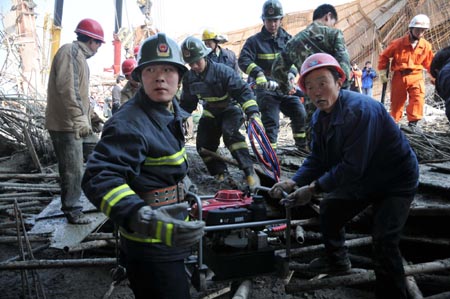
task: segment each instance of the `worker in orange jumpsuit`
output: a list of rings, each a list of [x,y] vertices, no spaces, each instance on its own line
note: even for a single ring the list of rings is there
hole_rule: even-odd
[[[391,84],[391,99],[390,114],[397,123],[401,120],[403,113],[403,109],[408,94],[409,98],[406,109],[407,117],[409,126],[413,127],[417,126],[417,122],[423,118],[423,114],[425,87],[423,73],[424,67],[429,73],[431,63],[434,57],[431,44],[423,38],[425,31],[430,28],[430,20],[425,14],[419,14],[412,19],[409,25],[409,30],[408,34],[391,42],[385,50],[379,55],[378,67],[380,74],[380,81],[385,84],[388,80],[386,73],[390,58],[392,58],[390,70],[394,71]]]

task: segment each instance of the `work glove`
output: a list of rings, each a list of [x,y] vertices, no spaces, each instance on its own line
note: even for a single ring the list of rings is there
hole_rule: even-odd
[[[276,81],[270,80],[264,85],[264,88],[270,91],[274,91],[279,88],[279,84]]]
[[[288,208],[304,205],[310,202],[313,194],[309,185],[306,185],[300,188],[299,188],[290,194],[285,198],[281,200],[280,201],[280,205],[281,204]]]
[[[263,126],[260,116],[260,113],[258,112],[252,112],[247,114],[247,121],[249,122],[254,119],[262,128]]]
[[[104,120],[100,118],[96,112],[93,112],[91,116],[91,119],[92,131],[96,133],[100,133],[101,132],[103,128]]]
[[[148,206],[141,207],[131,218],[129,222],[129,227],[132,231],[157,239],[161,240],[162,243],[168,246],[179,247],[190,247],[196,244],[202,237],[205,224],[203,221],[188,221],[180,220],[176,218],[178,215],[187,211],[188,207],[188,203],[179,203],[181,204],[167,205],[155,210]]]
[[[383,84],[388,82],[388,78],[386,72],[387,71],[380,71],[380,79],[382,83]]]
[[[296,77],[293,73],[289,72],[288,75],[289,90],[292,91],[294,90],[294,93],[297,85],[296,82]]]
[[[288,194],[292,191],[296,184],[294,180],[289,179],[281,182],[276,183],[269,191],[269,196],[275,199],[280,199],[284,197],[283,193],[287,193]]]
[[[81,115],[72,119],[73,123],[73,129],[75,133],[75,138],[78,139],[86,137],[91,134],[92,134],[92,129],[89,122],[88,117],[85,115]]]

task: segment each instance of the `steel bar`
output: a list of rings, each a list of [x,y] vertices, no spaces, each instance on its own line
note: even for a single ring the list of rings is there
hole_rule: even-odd
[[[84,267],[105,266],[109,266],[116,265],[116,258],[97,258],[95,259],[62,259],[54,260],[34,260],[20,261],[0,264],[0,270],[12,270],[35,269],[63,268],[78,267]]]
[[[21,208],[33,206],[39,205],[41,203],[38,201],[32,201],[28,202],[18,203],[18,206]],[[14,204],[8,204],[4,205],[0,205],[0,210],[12,209],[14,206]],[[17,202],[17,200],[14,201]]]
[[[9,180],[10,179],[59,179],[59,174],[57,173],[48,174],[44,173],[0,173],[0,179],[5,179]]]
[[[28,197],[16,197],[4,198],[0,198],[0,202],[10,202],[16,200],[21,203],[23,202],[36,201],[42,202],[40,201],[48,202],[52,200],[53,198],[54,197],[46,196],[47,197],[39,196],[32,196]]]
[[[28,196],[37,196],[41,194],[41,192],[23,192],[19,193],[15,192],[10,192],[12,193],[8,193],[0,194],[0,199],[7,198],[16,198]]]

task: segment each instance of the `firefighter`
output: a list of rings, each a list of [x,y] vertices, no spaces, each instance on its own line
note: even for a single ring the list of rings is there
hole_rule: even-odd
[[[89,200],[115,223],[119,226],[121,253],[121,263],[125,265],[130,285],[136,298],[190,298],[189,285],[185,275],[184,260],[190,253],[190,247],[197,243],[203,234],[204,223],[200,221],[185,221],[188,214],[188,204],[183,201],[183,189],[179,184],[186,175],[188,170],[182,123],[187,114],[179,105],[175,95],[180,85],[182,77],[187,70],[182,59],[180,48],[175,41],[160,33],[145,39],[138,55],[138,64],[131,74],[134,80],[141,82],[142,86],[134,96],[117,111],[105,124],[101,139],[98,143],[88,161],[82,183],[83,189]]]
[[[389,63],[389,59],[392,59],[390,68],[393,72],[391,87],[391,97],[390,114],[397,123],[401,120],[405,103],[408,96],[408,102],[406,110],[408,125],[412,127],[416,127],[418,122],[423,118],[423,111],[425,100],[425,84],[423,70],[426,69],[429,73],[431,64],[434,57],[431,44],[423,38],[424,34],[430,27],[430,21],[428,17],[422,13],[412,18],[409,24],[409,30],[406,35],[391,42],[388,46],[379,56],[378,66],[381,82],[385,84],[388,80],[386,73]]]
[[[249,82],[255,85],[255,92],[261,113],[262,122],[273,148],[276,149],[279,130],[280,111],[290,118],[293,136],[296,145],[299,150],[305,150],[306,146],[306,138],[305,129],[306,113],[302,103],[300,101],[299,97],[283,93],[278,87],[277,83],[272,76],[271,70],[273,61],[285,47],[288,41],[292,37],[281,27],[281,23],[283,16],[283,11],[281,3],[277,0],[268,0],[263,4],[262,13],[262,18],[264,25],[260,32],[248,38],[245,43],[241,51],[238,61],[240,69],[249,76]],[[294,66],[290,71],[291,76],[295,77],[297,74],[297,70]]]
[[[320,204],[320,226],[325,249],[325,255],[311,261],[307,270],[317,273],[344,273],[350,269],[351,265],[345,245],[345,224],[368,207],[372,205],[373,217],[372,233],[376,280],[376,298],[407,298],[403,264],[399,246],[401,232],[408,217],[409,209],[417,190],[419,170],[416,156],[408,141],[381,103],[365,95],[342,89],[345,73],[335,58],[326,53],[316,53],[307,58],[301,67],[299,85],[317,108],[311,122],[313,132],[312,151],[291,179],[275,184],[268,193],[274,198],[280,198],[283,191],[290,194],[280,202],[289,208],[308,203],[313,195],[323,192],[323,198]]]
[[[218,34],[214,31],[209,29],[205,29],[202,34],[202,39],[205,44],[208,48],[211,48],[211,52],[208,54],[208,58],[215,62],[219,63],[223,63],[229,66],[233,69],[240,75],[240,70],[238,65],[236,56],[234,52],[225,48],[223,48],[218,44],[227,42],[227,39],[223,36]]]
[[[111,111],[113,115],[116,111],[117,111],[120,106],[120,103],[121,91],[126,83],[125,81],[126,79],[124,75],[118,75],[116,79],[116,85],[114,85],[111,92],[112,100],[112,104]]]
[[[125,103],[135,95],[140,86],[139,82],[134,80],[131,75],[133,71],[137,65],[137,61],[133,58],[129,58],[129,59],[124,60],[121,66],[122,72],[127,80],[127,82],[121,91],[120,101],[120,105],[123,105]]]
[[[53,60],[48,83],[45,125],[50,134],[58,163],[58,167],[61,180],[61,196],[62,210],[70,224],[86,224],[91,221],[81,212],[83,208],[80,200],[81,194],[81,180],[83,172],[83,141],[91,141],[98,139],[92,132],[93,118],[96,114],[90,105],[89,88],[89,67],[86,60],[95,55],[100,47],[104,42],[104,33],[101,25],[93,19],[83,19],[78,24],[75,30],[77,41],[63,45],[57,52]],[[98,115],[96,118],[101,121]]]
[[[222,161],[217,160],[202,153],[203,148],[213,152],[217,151],[222,135],[224,143],[238,163],[240,169],[244,172],[248,185],[251,190],[260,185],[259,177],[256,175],[245,138],[239,131],[244,121],[243,110],[249,121],[252,117],[259,121],[259,109],[251,89],[234,70],[223,64],[214,62],[207,57],[211,50],[204,45],[200,39],[190,36],[184,40],[181,46],[184,60],[191,68],[183,79],[183,91],[181,97],[181,106],[190,113],[197,107],[198,102],[202,99],[204,106],[202,116],[199,122],[196,143],[197,149],[211,175],[215,176],[219,180],[223,180],[227,171],[226,164]]]

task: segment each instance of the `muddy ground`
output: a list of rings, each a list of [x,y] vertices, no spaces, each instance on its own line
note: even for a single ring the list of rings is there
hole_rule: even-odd
[[[133,298],[132,292],[127,286],[127,280],[123,281],[111,291],[110,287],[113,280],[110,273],[111,266],[79,268],[70,267],[57,269],[40,269],[32,271],[0,271],[0,298],[10,299],[21,298],[45,298],[34,294],[37,293],[32,286],[30,292],[23,293],[23,283],[27,281],[33,286],[33,277],[42,284],[46,298],[53,299],[66,298],[71,299],[112,298],[116,299],[123,298]],[[239,284],[245,279],[249,279],[253,283],[249,297],[254,299],[265,298],[280,299],[284,298],[337,299],[370,299],[374,298],[372,293],[373,283],[355,287],[344,287],[292,294],[286,294],[284,286],[284,278],[277,272],[266,274],[215,282],[208,280],[208,290],[199,293],[195,288],[191,288],[192,298],[213,298],[206,295],[229,288],[231,289],[225,294],[214,298],[231,298]],[[217,190],[227,188],[226,184],[216,182],[212,177],[208,175],[206,169],[197,155],[194,148],[195,144],[194,139],[189,139],[188,146],[191,166],[190,177],[197,186],[201,195],[214,194]],[[73,253],[68,253],[55,249],[45,249],[34,254],[35,259],[59,259],[105,257],[114,257],[114,245],[99,249]],[[19,250],[15,244],[0,244],[0,262],[19,254]],[[280,144],[288,147],[293,143],[290,137],[290,131],[287,123],[283,121],[283,132],[280,138]],[[243,180],[242,174],[235,166],[230,166],[229,171],[233,183],[242,184]],[[284,177],[290,176],[289,169],[285,169]],[[305,279],[294,274],[293,280]],[[317,227],[312,226],[307,229],[317,232]],[[222,153],[225,157],[229,155],[228,151],[224,149]],[[314,257],[307,257],[303,262],[307,262]],[[32,243],[37,247],[40,243]]]

